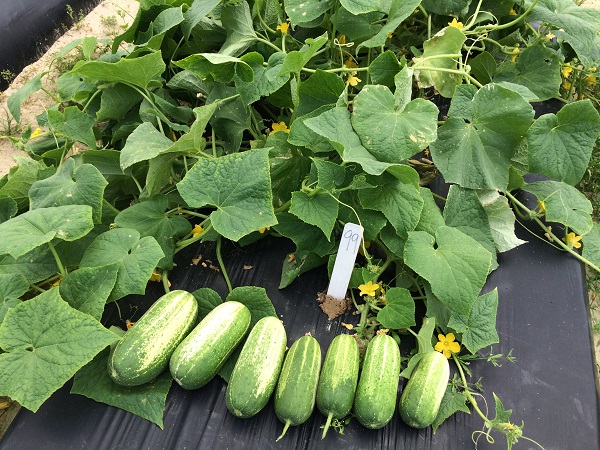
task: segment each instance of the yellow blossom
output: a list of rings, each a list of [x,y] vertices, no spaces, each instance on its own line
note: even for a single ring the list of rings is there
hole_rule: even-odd
[[[549,32],[550,33],[546,34],[545,39],[549,41],[555,38],[555,34],[554,36],[553,34]]]
[[[272,124],[272,130],[269,134],[271,135],[277,132],[282,131],[286,133],[289,133],[290,131],[285,122],[281,121],[281,122]]]
[[[451,27],[454,27],[460,30],[460,28],[461,30],[464,26],[462,22],[458,22],[456,18],[453,18],[453,20],[447,24]]]
[[[455,342],[455,337],[453,333],[448,333],[445,337],[442,333],[438,335],[438,343],[434,346],[435,350],[442,353],[446,358],[450,358],[451,353],[458,353],[460,350],[460,344],[457,342]]]
[[[59,286],[62,280],[62,276],[60,276],[53,284],[52,282],[52,287],[56,287]]]
[[[32,133],[30,136],[30,139],[32,139],[40,135],[42,132],[40,128],[36,128]]]
[[[339,36],[338,40],[338,44],[343,45],[345,45],[347,40],[346,36],[343,34]]]
[[[570,63],[566,63],[562,68],[562,74],[564,78],[568,78],[570,74],[573,70]]]
[[[281,34],[288,34],[289,24],[288,22],[283,22],[283,23],[277,26],[275,30],[279,30],[283,33]]]
[[[509,13],[509,15],[514,16],[518,15],[519,14],[515,11],[517,10],[511,9]]]
[[[568,80],[564,80],[562,84],[562,87],[566,90],[570,90],[572,85],[571,84]]]
[[[351,85],[352,86],[357,86],[362,80],[357,77],[354,75],[350,75],[347,80],[347,84]]]
[[[260,234],[266,233],[264,232],[270,230],[270,226],[266,227],[263,227],[258,230]]]
[[[520,52],[520,51],[519,47],[514,47],[511,55],[509,55],[509,59],[512,61],[515,61],[517,56]]]
[[[592,76],[587,76],[585,79],[587,85],[592,86],[596,84],[597,82],[596,77]]]
[[[358,68],[358,66],[352,57],[349,57],[345,60],[344,65],[345,67],[350,69],[354,68]]]
[[[366,284],[362,284],[358,286],[360,293],[360,295],[363,296],[367,295],[370,296],[374,296],[376,291],[380,288],[379,284],[373,283],[372,281],[368,281]]]
[[[569,232],[566,237],[563,237],[562,240],[570,247],[577,248],[575,249],[581,248],[581,242],[582,236],[577,235],[573,232]]]
[[[546,214],[545,202],[543,201],[538,200],[538,208],[541,216]]]
[[[149,280],[155,282],[159,282],[162,280],[162,276],[161,273],[156,270],[154,270],[151,275]]]
[[[341,325],[349,330],[353,330],[354,326],[351,324],[347,324],[342,322]]]
[[[388,38],[386,39],[391,39],[393,37],[394,31],[392,31],[388,33],[386,37]]]
[[[193,229],[192,232],[192,237],[195,237],[199,235],[204,232],[204,230],[200,225],[196,224]]]

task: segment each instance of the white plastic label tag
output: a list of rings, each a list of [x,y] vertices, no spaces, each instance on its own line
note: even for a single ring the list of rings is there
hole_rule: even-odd
[[[327,295],[340,300],[345,298],[358,250],[361,244],[363,232],[363,227],[359,225],[351,223],[346,223],[343,230],[331,277],[330,283],[328,288]]]

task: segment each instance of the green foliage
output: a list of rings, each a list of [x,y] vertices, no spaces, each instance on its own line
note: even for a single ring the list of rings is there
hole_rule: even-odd
[[[422,355],[431,350],[434,335],[453,333],[462,352],[454,355],[461,372],[467,360],[499,340],[495,325],[498,303],[504,300],[495,289],[482,295],[481,290],[500,260],[497,255],[525,243],[514,235],[515,213],[539,225],[557,246],[600,272],[600,233],[592,220],[593,206],[575,186],[584,180],[600,133],[596,69],[600,63],[596,34],[600,13],[565,0],[536,0],[492,2],[446,1],[321,0],[236,2],[143,0],[133,25],[112,41],[113,53],[95,57],[97,38],[89,37],[67,45],[57,58],[78,47],[81,59],[56,80],[59,100],[37,119],[41,131],[23,130],[21,138],[7,137],[30,155],[0,180],[0,287],[0,314],[0,395],[10,395],[33,411],[80,368],[73,391],[127,410],[161,425],[169,377],[139,389],[116,388],[102,373],[98,383],[92,382],[114,337],[99,322],[105,304],[132,294],[143,294],[151,276],[159,275],[166,287],[176,252],[199,241],[216,241],[219,255],[223,238],[246,244],[273,232],[294,242],[295,251],[282,262],[280,288],[290,285],[302,273],[332,261],[346,222],[362,224],[365,241],[349,287],[362,317],[356,333],[365,340],[384,327],[396,339],[422,322],[415,351],[402,375],[408,377]],[[262,287],[230,287],[230,298],[245,302],[257,317],[275,313]],[[449,389],[435,427],[469,403],[478,410],[465,380]],[[35,370],[25,373],[16,365],[38,363],[26,337],[46,334],[59,350]],[[18,125],[23,101],[42,88],[45,72],[34,77],[8,99],[8,110]],[[509,416],[497,399],[497,421],[480,414],[489,428],[506,433],[509,444],[519,438],[521,428],[508,423]],[[565,106],[535,119],[531,102],[562,97]],[[194,293],[203,314],[222,301],[214,291],[201,289]],[[439,173],[451,187],[446,199],[426,186]],[[540,204],[528,208],[513,194],[517,187],[533,195]],[[46,315],[71,324],[50,332],[41,318]],[[563,241],[541,220],[560,224],[570,237]],[[354,289],[368,282],[378,284],[373,295],[357,295]],[[546,175],[553,180],[524,183],[528,173]],[[61,369],[49,367],[54,358],[68,361]],[[428,313],[424,321],[415,315],[421,305]],[[573,248],[583,243],[581,255]]]

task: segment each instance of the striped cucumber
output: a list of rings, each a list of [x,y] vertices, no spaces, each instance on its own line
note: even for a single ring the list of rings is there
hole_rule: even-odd
[[[377,334],[368,344],[365,355],[354,401],[354,413],[358,421],[367,428],[376,429],[384,427],[392,418],[395,410],[399,382],[400,366],[400,352],[397,344],[392,337],[385,334]]]
[[[229,411],[236,416],[242,418],[252,417],[263,409],[274,391],[284,358],[287,341],[286,331],[282,323],[277,317],[268,316],[259,320],[251,330],[238,358],[228,383],[226,394],[226,404]]]
[[[321,438],[325,438],[327,432],[333,418],[342,419],[351,411],[353,403],[358,380],[360,358],[358,344],[354,336],[343,334],[335,337],[332,341],[327,351],[320,376],[317,391],[316,403],[319,411],[327,417]]]
[[[168,367],[170,357],[176,347],[193,328],[197,318],[198,308],[195,298],[188,292],[181,290],[174,290],[160,297],[124,335],[111,352],[108,361],[108,371],[111,377],[116,383],[126,386],[135,386],[150,382]]]
[[[448,360],[442,353],[432,351],[424,355],[418,363],[404,389],[402,393],[399,405],[400,418],[408,425],[415,428],[425,428],[432,424],[437,415],[449,380],[450,372]]]
[[[275,414],[284,425],[283,431],[277,440],[281,439],[286,433],[289,426],[297,426],[307,421],[314,409],[316,393],[321,363],[321,350],[318,341],[310,335],[305,335],[294,342],[286,355],[275,391],[274,402]]]
[[[251,314],[248,308],[240,302],[232,301],[227,301],[212,309],[176,348],[171,358],[169,366],[171,374],[177,383],[185,389],[196,389],[202,387],[213,378],[246,334],[250,324]]]

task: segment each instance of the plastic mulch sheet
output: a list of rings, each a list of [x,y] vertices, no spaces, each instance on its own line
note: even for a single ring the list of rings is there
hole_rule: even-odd
[[[507,354],[511,349],[517,363],[504,362],[500,368],[482,360],[471,363],[472,381],[481,379],[485,398],[478,401],[483,410],[489,407],[489,417],[494,418],[493,392],[502,400],[505,409],[512,409],[511,420],[519,424],[524,421],[524,434],[542,444],[547,450],[570,449],[600,450],[598,406],[595,378],[595,368],[582,265],[552,248],[519,227],[516,234],[530,242],[499,256],[500,267],[489,278],[485,291],[498,287],[499,303],[497,322],[501,342],[493,348],[494,352]],[[346,427],[343,436],[331,428],[325,440],[321,440],[321,428],[325,418],[316,410],[306,424],[290,428],[282,440],[275,442],[283,427],[274,414],[272,399],[256,417],[238,420],[225,407],[225,382],[217,376],[204,388],[187,392],[174,383],[167,398],[163,430],[145,420],[124,411],[69,393],[70,383],[58,391],[35,414],[22,409],[0,444],[1,450],[20,449],[262,449],[417,449],[460,450],[473,448],[474,431],[483,429],[483,423],[476,413],[459,413],[441,425],[434,435],[431,429],[416,430],[404,425],[397,414],[387,426],[379,430],[366,430],[355,419]],[[317,293],[327,288],[326,269],[315,269],[303,275],[286,289],[278,290],[281,262],[294,248],[288,240],[269,237],[247,247],[224,246],[224,259],[234,286],[255,285],[265,288],[286,328],[289,344],[309,331],[321,343],[323,356],[333,336],[347,331],[340,322],[357,323],[357,317],[350,312],[332,321],[320,310],[316,300]],[[171,274],[172,288],[192,291],[200,287],[211,287],[225,297],[226,289],[222,276],[213,269],[192,263],[192,259],[202,254],[202,261],[216,261],[212,244],[203,244],[178,254],[177,267]],[[146,296],[131,296],[120,302],[121,311],[130,311],[128,304],[140,307],[139,313],[161,294],[159,283],[153,283]],[[492,445],[481,435],[477,445],[480,450],[507,448],[503,436],[495,433],[496,443]],[[522,438],[514,449],[539,448]],[[108,311],[115,322],[116,308],[108,306]]]

